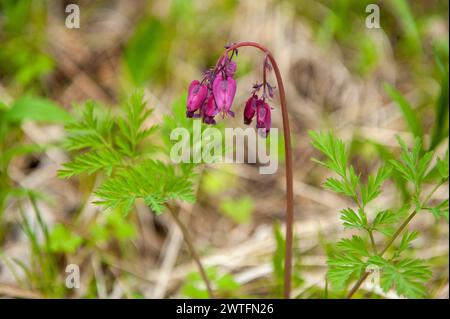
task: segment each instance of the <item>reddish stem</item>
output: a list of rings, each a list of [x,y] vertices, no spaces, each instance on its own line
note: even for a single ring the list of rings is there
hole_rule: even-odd
[[[280,71],[275,59],[269,50],[258,43],[252,42],[241,42],[233,45],[226,49],[225,51],[218,61],[215,68],[216,70],[220,63],[226,56],[231,51],[241,47],[254,47],[264,52],[267,58],[269,59],[275,74],[279,91],[281,109],[283,125],[286,169],[285,168],[286,182],[286,243],[284,273],[284,299],[290,299],[291,284],[292,262],[293,223],[293,169],[289,121],[284,87]]]

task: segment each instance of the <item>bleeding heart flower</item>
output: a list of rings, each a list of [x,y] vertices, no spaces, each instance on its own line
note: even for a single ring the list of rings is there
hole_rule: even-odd
[[[206,86],[207,85],[202,84],[197,80],[195,80],[191,82],[191,83],[188,90],[187,107],[187,113],[186,113],[188,117],[193,117],[195,111],[196,111],[201,107],[205,100],[207,95],[208,90]]]
[[[257,95],[253,94],[247,101],[245,105],[244,112],[244,124],[248,125],[251,123],[256,112],[257,106],[259,103],[263,103],[262,100],[259,100]]]
[[[257,105],[257,118],[256,116],[257,121],[256,126],[259,130],[259,128],[264,128],[265,132],[264,136],[267,136],[270,130],[271,126],[271,112],[269,104],[264,102]]]
[[[203,122],[207,124],[216,124],[216,122],[214,118],[218,113],[219,111],[215,102],[214,96],[210,95],[205,103],[204,103],[202,111],[203,118]]]
[[[236,81],[231,77],[223,76],[220,72],[214,80],[212,89],[215,100],[219,111],[223,113],[223,115],[228,114],[234,117],[234,113],[231,110],[231,108],[236,91]]]

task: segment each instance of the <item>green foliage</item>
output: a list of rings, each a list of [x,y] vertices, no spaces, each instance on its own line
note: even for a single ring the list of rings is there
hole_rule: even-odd
[[[72,232],[63,225],[62,224],[58,224],[51,230],[49,238],[50,243],[49,248],[50,252],[74,253],[79,246],[80,246],[82,242],[82,238]]]
[[[367,181],[363,182],[349,163],[349,155],[343,142],[330,133],[322,133],[310,132],[313,146],[323,154],[324,160],[313,160],[326,167],[338,175],[338,178],[328,178],[325,183],[325,187],[337,193],[342,194],[352,199],[356,208],[348,207],[341,211],[341,218],[344,228],[361,232],[361,235],[353,235],[351,239],[341,239],[329,253],[327,279],[337,291],[345,290],[350,282],[360,277],[367,271],[368,267],[377,266],[381,271],[381,288],[386,292],[394,288],[398,294],[411,298],[421,298],[426,296],[425,284],[431,277],[431,272],[425,261],[408,257],[402,257],[407,251],[411,251],[411,242],[419,236],[418,232],[404,232],[398,246],[392,250],[388,245],[383,250],[379,250],[375,235],[392,243],[398,234],[395,234],[407,210],[412,207],[413,213],[412,217],[422,209],[429,210],[438,218],[444,217],[448,222],[448,199],[434,207],[428,207],[428,202],[438,187],[448,180],[448,150],[444,159],[438,159],[434,168],[431,164],[434,157],[434,152],[423,152],[421,139],[417,136],[413,146],[410,150],[404,141],[398,137],[401,152],[398,159],[391,159],[377,170],[375,174],[371,174],[367,177]],[[391,207],[373,212],[367,205],[376,199],[382,192],[384,183],[393,176],[394,170],[406,181],[414,185],[414,193],[409,202],[401,203],[399,208]],[[432,181],[436,184],[427,196],[422,195],[425,181],[429,182],[428,173],[434,169],[439,172],[437,179]],[[392,256],[388,258],[384,256],[386,252]]]
[[[28,89],[36,90],[40,88],[41,81],[54,67],[54,62],[47,52],[45,47],[46,41],[45,35],[47,19],[47,6],[45,2],[37,2],[29,0],[20,1],[8,0],[0,0],[0,41],[1,45],[0,54],[0,74],[10,80],[19,90]]]
[[[167,52],[170,47],[170,41],[173,36],[168,33],[171,31],[164,27],[163,23],[155,17],[150,17],[140,24],[127,45],[124,56],[126,65],[130,75],[135,85],[141,85],[148,79],[164,73],[165,64],[159,59],[161,52]]]
[[[427,207],[423,208],[431,212],[438,221],[440,218],[444,218],[448,224],[449,222],[449,201],[450,200],[446,199],[434,207]]]
[[[222,298],[228,298],[233,297],[233,293],[241,286],[236,282],[234,278],[231,274],[221,274],[216,267],[210,267],[205,270],[208,278],[210,282],[213,287],[215,293]],[[192,272],[187,275],[183,284],[181,288],[181,292],[183,296],[190,298],[201,299],[208,299],[208,293],[205,285],[199,273],[197,272]]]
[[[389,3],[393,11],[402,27],[406,43],[410,45],[411,49],[417,51],[421,51],[421,39],[419,31],[416,22],[412,13],[410,5],[407,0],[394,0]]]
[[[18,122],[25,120],[30,120],[39,122],[58,123],[67,123],[71,118],[70,114],[61,107],[51,100],[40,97],[28,95],[26,95],[13,102],[11,109],[7,112],[5,117],[7,121]]]
[[[411,298],[423,298],[427,295],[424,283],[426,282],[431,278],[432,274],[429,268],[423,260],[418,259],[406,258],[393,261],[391,260],[387,260],[379,256],[373,256],[369,259],[368,263],[382,268],[381,279],[381,287],[386,292],[393,288],[401,295],[407,296]]]
[[[27,196],[31,193],[36,194],[30,190],[26,190],[12,182],[8,173],[10,163],[14,158],[25,155],[41,153],[47,149],[51,145],[42,144],[26,143],[21,141],[23,136],[21,125],[24,120],[29,120],[38,123],[64,123],[70,118],[67,112],[61,107],[47,99],[43,98],[39,98],[31,95],[27,95],[17,99],[9,106],[0,102],[0,220],[3,213],[4,206],[9,197],[22,198]],[[4,236],[3,231],[4,223],[0,223],[0,243]]]
[[[393,235],[394,231],[394,225],[399,221],[403,214],[399,211],[386,210],[378,212],[377,212],[374,219],[372,223],[372,229],[384,234],[384,235],[389,236]]]
[[[220,202],[219,206],[220,212],[227,216],[237,223],[245,224],[249,222],[255,205],[253,199],[247,196],[246,197],[225,199]]]
[[[327,273],[327,277],[328,281],[332,284],[333,288],[337,290],[341,290],[345,288],[350,280],[361,275],[364,271],[366,267],[366,263],[359,255],[353,254],[335,253],[333,256],[328,258],[327,263],[329,269]]]
[[[438,67],[440,71],[440,92],[435,104],[435,122],[433,127],[431,144],[430,145],[430,149],[436,148],[441,141],[448,137],[448,126],[449,118],[448,114],[449,106],[449,79],[448,62],[446,67],[437,53],[435,55]],[[448,55],[446,59],[448,61]]]
[[[400,156],[400,160],[391,160],[390,162],[393,166],[402,176],[406,180],[414,184],[417,192],[423,183],[429,168],[430,168],[430,163],[433,157],[434,153],[430,151],[426,153],[422,156],[422,143],[420,138],[416,138],[412,150],[409,150],[407,146],[403,140],[399,137],[397,137],[398,142],[401,147],[402,152]]]
[[[72,161],[65,163],[63,167],[58,173],[60,177],[65,178],[83,174],[92,174],[103,173],[107,177],[95,191],[99,199],[95,203],[111,210],[117,209],[127,214],[139,198],[157,214],[162,213],[167,202],[176,199],[191,202],[195,200],[192,189],[193,165],[178,165],[167,164],[160,160],[153,160],[148,157],[161,149],[166,156],[170,150],[163,149],[155,143],[149,143],[150,137],[158,131],[158,126],[144,127],[145,123],[151,114],[152,110],[146,110],[142,92],[135,92],[124,106],[123,112],[115,116],[105,110],[94,102],[87,102],[83,111],[81,119],[70,123],[66,128],[68,136],[64,146],[69,150],[77,152]],[[165,122],[172,123],[175,119],[167,118]]]
[[[274,236],[276,245],[275,251],[273,255],[272,261],[273,273],[276,282],[275,293],[277,297],[282,297],[282,288],[284,284],[284,268],[286,244],[284,235],[279,224],[275,222],[273,229]],[[297,239],[294,235],[293,257],[293,261],[292,282],[294,289],[300,287],[304,281],[302,277],[302,272],[299,261],[299,256],[295,253],[297,249],[295,243],[297,243]]]
[[[89,239],[95,244],[103,243],[113,238],[118,240],[123,241],[135,238],[137,234],[137,230],[134,224],[126,219],[126,217],[118,211],[114,211],[106,215],[106,221],[98,220],[89,227]]]
[[[16,275],[19,284],[25,288],[39,291],[44,297],[53,298],[61,298],[65,293],[64,279],[59,276],[57,260],[55,252],[72,252],[79,246],[81,238],[68,231],[63,225],[57,225],[51,231],[44,221],[36,201],[36,197],[32,193],[28,193],[28,197],[34,214],[33,219],[37,222],[31,223],[31,216],[27,216],[19,204],[20,217],[21,217],[20,225],[23,232],[27,238],[30,246],[30,256],[29,261],[25,262],[20,259],[3,257],[11,272]],[[19,271],[23,273],[24,281],[20,280]]]
[[[384,88],[390,97],[395,103],[399,108],[402,113],[405,120],[410,130],[414,136],[422,138],[423,134],[423,131],[421,123],[418,117],[416,111],[412,107],[408,101],[393,87],[385,82]]]
[[[112,177],[106,180],[94,193],[101,199],[95,203],[112,209],[119,208],[122,212],[126,213],[130,210],[136,199],[143,199],[145,204],[149,206],[155,213],[159,214],[163,212],[164,208],[164,203],[171,199],[178,199],[190,202],[194,202],[195,198],[192,192],[193,185],[190,179],[193,176],[191,171],[177,172],[174,166],[159,161],[149,160],[145,160],[144,162],[135,166],[120,170]]]
[[[223,170],[209,170],[203,175],[202,182],[202,190],[211,195],[219,195],[224,192],[235,187],[237,183],[236,176],[227,172]]]

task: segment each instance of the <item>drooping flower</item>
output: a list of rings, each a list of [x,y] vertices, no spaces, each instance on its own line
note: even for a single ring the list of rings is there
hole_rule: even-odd
[[[244,124],[248,125],[252,122],[253,118],[255,115],[258,103],[262,103],[262,100],[259,100],[257,95],[253,94],[247,101],[245,105],[244,112]]]
[[[188,90],[187,107],[187,111],[186,113],[187,117],[193,117],[195,112],[202,106],[206,98],[208,90],[207,89],[206,85],[202,84],[197,80],[195,80],[191,82],[191,83]]]
[[[218,113],[219,111],[217,106],[213,95],[210,95],[205,103],[204,103],[202,111],[203,118],[203,122],[207,124],[216,124],[216,122],[214,118]]]
[[[256,117],[257,121],[256,126],[259,130],[260,128],[265,129],[264,135],[262,136],[266,137],[268,134],[270,130],[271,126],[271,112],[269,104],[264,102],[257,105],[257,115]]]
[[[218,108],[219,112],[222,112],[223,115],[228,114],[234,117],[234,113],[231,110],[231,108],[236,91],[236,82],[233,78],[226,75],[225,76],[221,73],[219,73],[214,80],[212,88],[214,97]]]

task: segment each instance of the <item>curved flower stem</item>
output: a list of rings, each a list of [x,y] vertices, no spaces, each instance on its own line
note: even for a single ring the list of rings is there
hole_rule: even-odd
[[[229,52],[241,47],[254,47],[265,53],[273,68],[276,78],[279,91],[281,109],[283,125],[286,169],[285,172],[286,178],[286,243],[284,271],[284,299],[290,299],[291,282],[292,260],[293,223],[293,169],[289,121],[284,87],[280,71],[275,59],[269,50],[258,43],[254,42],[239,42],[227,48],[216,64],[216,68]]]
[[[207,291],[210,299],[214,299],[214,295],[210,283],[195,247],[190,238],[189,233],[186,227],[180,219],[176,210],[170,205],[166,205],[170,212],[174,220],[180,229],[183,235],[185,242],[186,243],[191,255],[195,262],[198,268],[200,274],[206,286]]]

